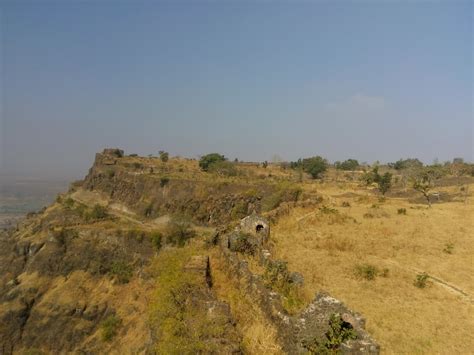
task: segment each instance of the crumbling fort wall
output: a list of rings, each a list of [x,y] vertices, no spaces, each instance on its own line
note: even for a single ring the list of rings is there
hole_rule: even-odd
[[[279,293],[268,288],[260,275],[252,273],[246,260],[241,256],[239,251],[233,250],[232,245],[232,238],[238,233],[243,232],[258,238],[258,232],[252,233],[255,225],[265,225],[268,231],[267,240],[269,236],[269,226],[267,220],[256,215],[252,215],[243,219],[238,227],[233,231],[219,236],[219,246],[229,271],[238,281],[240,286],[259,306],[268,319],[276,326],[281,344],[285,352],[293,354],[299,354],[312,352],[311,345],[319,342],[323,342],[329,330],[332,317],[337,316],[343,325],[353,330],[357,339],[349,339],[342,343],[339,350],[344,354],[379,354],[380,347],[365,330],[365,319],[359,314],[349,309],[340,301],[323,292],[316,294],[314,299],[299,314],[291,315],[283,308],[282,297]],[[259,261],[262,266],[280,262],[273,259],[269,250],[260,245],[254,255]],[[292,273],[296,283],[303,284],[303,277],[297,273]]]

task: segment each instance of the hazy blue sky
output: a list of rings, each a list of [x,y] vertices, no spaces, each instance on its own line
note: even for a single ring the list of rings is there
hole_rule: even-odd
[[[473,160],[473,2],[469,1],[306,1],[302,2],[250,1],[66,1],[5,1],[1,2],[1,43],[1,172],[39,176],[83,177],[97,152],[108,146],[124,148],[127,153],[149,154],[165,148],[173,155],[195,156],[214,151],[245,160],[270,160],[275,153],[288,160],[313,155],[322,155],[333,161],[353,157],[363,161],[393,161],[401,157],[417,157],[428,162],[461,156]]]

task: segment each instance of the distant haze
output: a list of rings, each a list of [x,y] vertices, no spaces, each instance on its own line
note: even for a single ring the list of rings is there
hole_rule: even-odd
[[[96,152],[106,147],[120,147],[128,153],[155,154],[162,148],[171,154],[193,157],[215,151],[234,159],[255,161],[270,160],[276,154],[286,160],[320,154],[332,161],[353,158],[363,161],[394,161],[400,158],[416,157],[426,162],[462,157],[471,162],[473,158],[473,1],[383,1],[379,2],[335,1],[276,2],[270,1],[183,1],[171,2],[149,1],[4,1],[0,3],[1,15],[1,111],[1,174],[35,177],[80,178],[86,174]]]

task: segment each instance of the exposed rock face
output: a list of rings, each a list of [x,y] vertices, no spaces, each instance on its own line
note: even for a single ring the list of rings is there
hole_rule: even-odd
[[[132,351],[146,350],[148,333],[145,322],[139,319],[129,319],[128,325],[143,331],[136,341],[107,343],[100,340],[101,324],[107,317],[118,314],[122,317],[128,317],[129,312],[144,312],[145,299],[153,287],[153,281],[148,279],[144,271],[153,250],[150,240],[122,234],[117,230],[101,230],[79,225],[79,218],[57,208],[20,223],[19,230],[0,234],[0,354],[8,354],[29,351],[44,351],[48,353],[82,352],[91,353],[109,352],[114,346]],[[135,280],[129,283],[117,278],[122,271]],[[135,292],[136,284],[140,283],[140,293]]]
[[[81,188],[102,193],[114,201],[124,204],[134,212],[149,218],[155,218],[165,214],[185,214],[192,217],[194,222],[203,225],[219,226],[228,223],[237,217],[245,216],[250,209],[261,210],[261,199],[263,195],[270,195],[276,187],[263,183],[254,189],[259,191],[256,195],[248,194],[249,185],[244,183],[219,184],[212,180],[206,174],[206,179],[201,180],[181,178],[168,178],[166,167],[162,169],[146,166],[146,160],[141,160],[141,163],[135,162],[143,168],[133,169],[133,163],[126,157],[119,158],[119,154],[105,152],[98,153],[94,163],[83,183]]]

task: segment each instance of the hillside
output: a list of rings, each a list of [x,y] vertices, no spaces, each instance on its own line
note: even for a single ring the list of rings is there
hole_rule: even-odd
[[[121,150],[107,149],[97,155],[94,163],[84,180],[75,182],[47,208],[21,221],[17,228],[2,232],[0,242],[0,353],[161,353],[319,353],[340,351],[348,353],[468,353],[474,346],[473,298],[474,288],[472,197],[474,177],[447,173],[437,180],[430,208],[422,195],[408,186],[402,172],[393,170],[397,180],[383,198],[373,185],[361,183],[362,169],[344,173],[331,168],[319,179],[313,179],[300,171],[275,164],[235,163],[231,170],[203,171],[196,160],[175,158],[165,161],[155,157],[124,156]],[[426,272],[422,287],[413,285]]]

